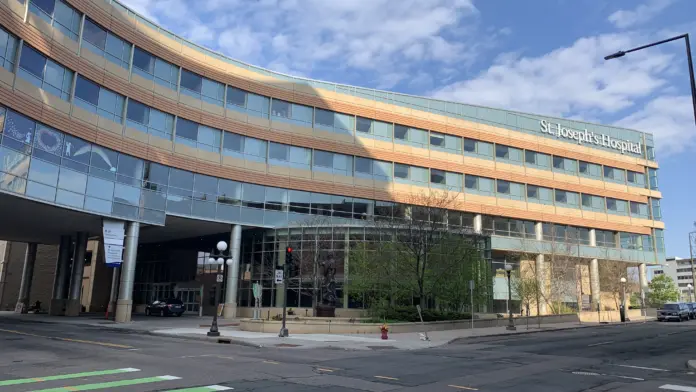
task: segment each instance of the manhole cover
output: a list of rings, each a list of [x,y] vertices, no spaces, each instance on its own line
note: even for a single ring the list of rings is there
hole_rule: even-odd
[[[367,346],[367,348],[369,348],[373,350],[379,350],[392,349],[396,349],[396,347],[392,346]]]
[[[294,344],[282,343],[280,344],[276,344],[275,347],[287,348],[296,347],[300,347],[301,345]]]

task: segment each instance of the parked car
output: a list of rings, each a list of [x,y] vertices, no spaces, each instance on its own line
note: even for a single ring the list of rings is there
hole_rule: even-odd
[[[157,300],[146,306],[145,313],[148,316],[152,315],[165,316],[174,315],[178,317],[182,316],[185,310],[183,303],[181,300],[175,298],[171,298],[166,300]]]
[[[684,303],[673,303],[665,303],[657,312],[657,321],[663,321],[676,320],[681,322],[683,320],[689,320],[691,311],[689,306]]]
[[[690,319],[696,319],[696,303],[692,303],[694,302],[690,303],[687,303],[687,307],[688,305],[690,309]]]

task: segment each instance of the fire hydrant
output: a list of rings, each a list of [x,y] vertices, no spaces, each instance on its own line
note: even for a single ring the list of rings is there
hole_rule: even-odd
[[[386,324],[382,324],[384,325],[380,326],[381,334],[381,339],[384,340],[388,340],[388,327]]]

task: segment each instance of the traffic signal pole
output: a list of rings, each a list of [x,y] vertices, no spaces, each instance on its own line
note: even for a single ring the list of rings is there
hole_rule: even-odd
[[[283,302],[282,325],[279,333],[279,337],[289,337],[288,329],[286,327],[286,319],[287,299],[288,267],[289,264],[293,263],[292,248],[287,246],[286,253],[285,262],[283,266],[283,291],[284,289]]]

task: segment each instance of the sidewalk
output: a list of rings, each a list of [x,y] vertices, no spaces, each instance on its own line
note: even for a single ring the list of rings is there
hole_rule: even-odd
[[[601,324],[595,323],[569,323],[543,324],[540,329],[534,324],[530,324],[528,330],[526,324],[518,325],[516,331],[508,331],[505,326],[497,327],[428,332],[429,341],[421,340],[421,333],[407,333],[389,334],[389,340],[382,340],[379,333],[358,335],[340,334],[293,334],[291,329],[287,338],[281,338],[275,333],[266,333],[242,331],[237,328],[235,320],[219,320],[220,337],[212,338],[207,336],[212,318],[192,316],[177,318],[167,318],[135,316],[132,323],[118,324],[95,315],[85,315],[73,318],[33,314],[19,315],[12,312],[0,312],[0,319],[10,318],[28,322],[37,322],[78,325],[86,325],[96,327],[138,332],[177,338],[236,344],[254,347],[315,348],[334,348],[352,350],[402,349],[409,350],[441,346],[459,340],[478,337],[514,335],[595,327],[618,326],[622,323]],[[641,323],[644,320],[636,320],[626,324]]]

